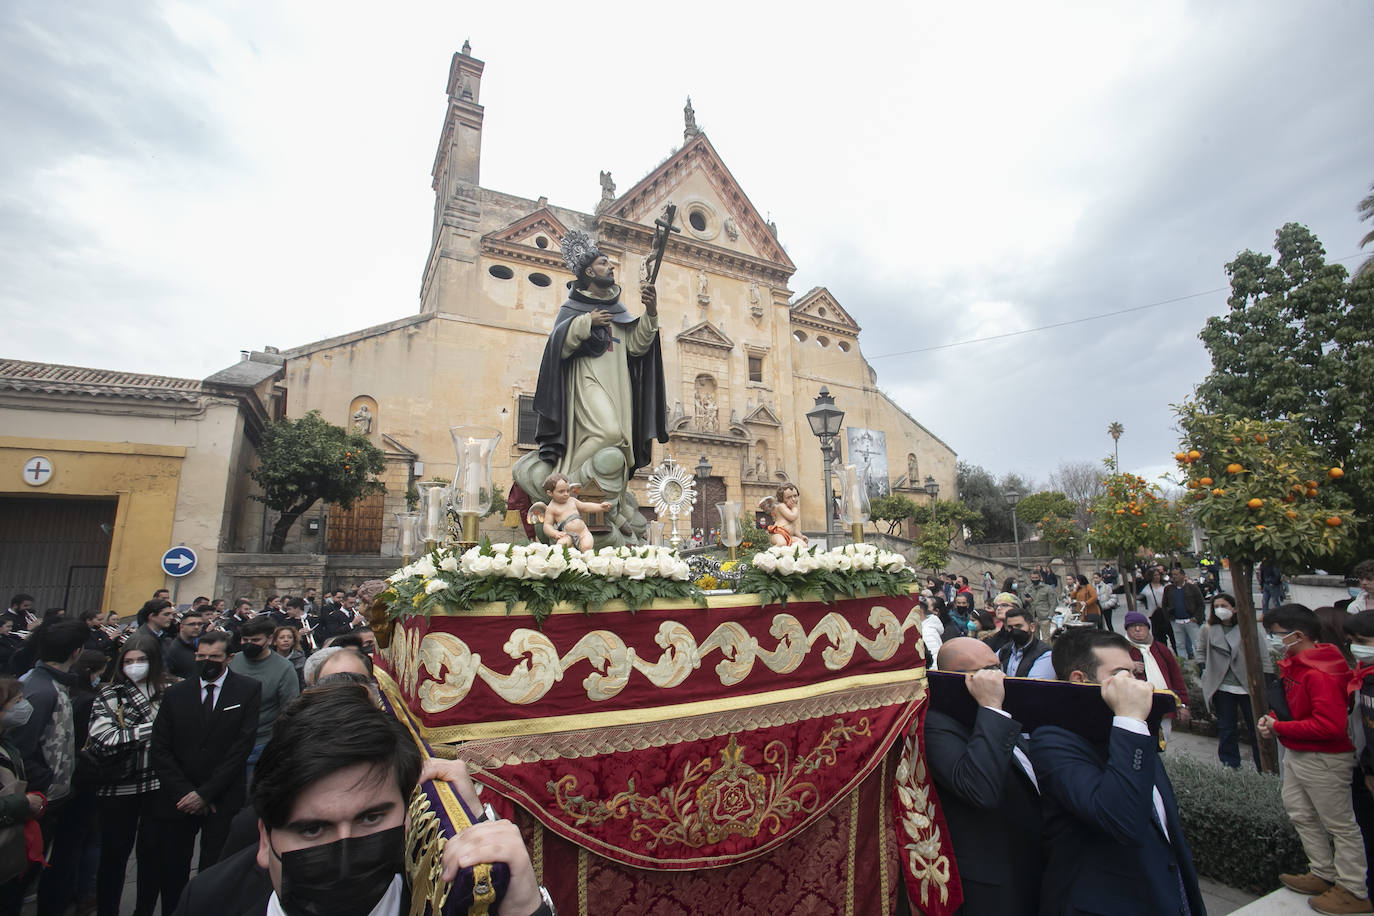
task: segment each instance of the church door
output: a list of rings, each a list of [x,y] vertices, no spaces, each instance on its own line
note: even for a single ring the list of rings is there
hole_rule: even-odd
[[[383,524],[383,493],[374,493],[354,502],[351,509],[344,510],[333,504],[329,508],[327,527],[326,551],[330,554],[365,555],[380,555]]]

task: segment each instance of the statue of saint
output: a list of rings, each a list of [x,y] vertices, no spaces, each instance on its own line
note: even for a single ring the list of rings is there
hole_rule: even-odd
[[[620,300],[621,289],[615,282],[613,265],[584,231],[573,230],[563,239],[562,254],[574,277],[568,298],[558,313],[541,362],[534,403],[537,418],[535,438],[540,448],[518,459],[513,469],[516,481],[533,500],[543,496],[544,480],[557,471],[575,485],[595,481],[611,504],[612,541],[617,544],[641,540],[647,525],[626,482],[636,469],[651,464],[652,441],[668,442],[666,398],[658,324],[656,289],[648,284],[640,289],[643,316],[633,315]]]
[[[352,416],[353,426],[353,433],[363,435],[370,435],[372,426],[372,416],[369,407],[365,404],[361,404]]]

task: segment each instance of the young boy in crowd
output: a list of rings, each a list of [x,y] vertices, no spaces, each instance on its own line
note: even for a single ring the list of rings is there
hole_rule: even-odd
[[[1352,674],[1337,646],[1317,643],[1321,625],[1318,616],[1303,605],[1287,604],[1264,616],[1271,651],[1282,656],[1277,663],[1291,719],[1279,720],[1272,713],[1261,717],[1256,727],[1262,737],[1276,737],[1286,750],[1281,789],[1283,804],[1302,843],[1310,867],[1304,875],[1281,874],[1280,881],[1295,892],[1311,895],[1310,908],[1322,914],[1374,913],[1366,887],[1365,848],[1351,803],[1351,776],[1355,761],[1354,748],[1348,736],[1347,690]]]

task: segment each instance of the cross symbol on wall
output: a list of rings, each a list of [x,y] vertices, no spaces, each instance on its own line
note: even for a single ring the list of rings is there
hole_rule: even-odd
[[[24,465],[23,475],[27,483],[37,485],[47,482],[53,471],[51,463],[42,457],[33,457]]]

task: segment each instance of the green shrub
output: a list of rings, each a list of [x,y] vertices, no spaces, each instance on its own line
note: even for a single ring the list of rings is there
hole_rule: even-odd
[[[1305,872],[1306,856],[1281,802],[1279,777],[1259,774],[1247,768],[1235,771],[1182,756],[1163,758],[1178,802],[1180,816],[1198,873],[1226,885],[1262,895],[1279,888],[1278,874],[1286,872]]]

